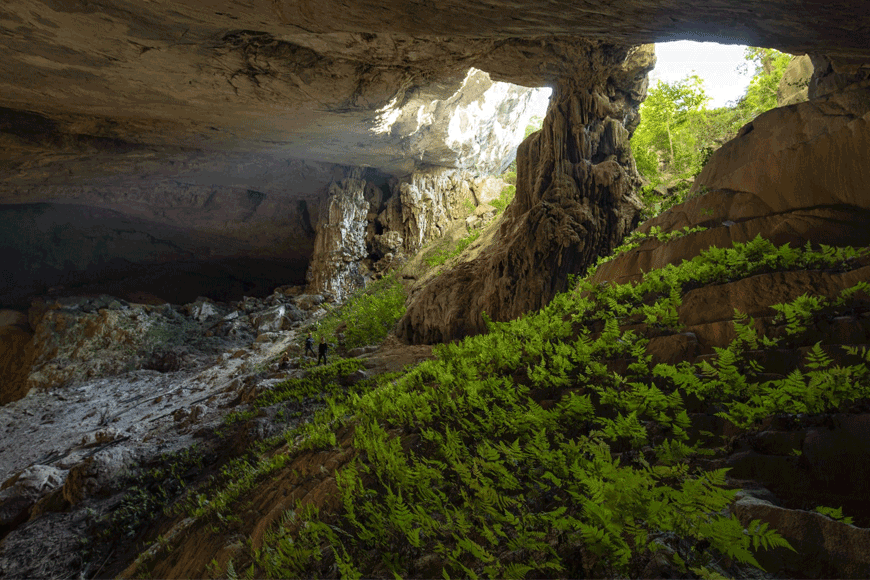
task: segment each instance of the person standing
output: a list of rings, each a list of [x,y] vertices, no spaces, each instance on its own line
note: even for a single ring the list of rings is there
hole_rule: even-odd
[[[320,364],[321,357],[324,365],[327,364],[326,353],[327,355],[328,346],[326,342],[325,337],[321,336],[319,347],[318,367]]]
[[[317,356],[313,349],[314,340],[313,340],[311,332],[309,332],[305,342],[305,351],[304,353],[306,357],[310,351],[312,357]]]

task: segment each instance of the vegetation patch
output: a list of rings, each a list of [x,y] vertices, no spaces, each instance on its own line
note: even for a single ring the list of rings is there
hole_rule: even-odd
[[[504,187],[501,192],[499,198],[490,202],[491,205],[496,208],[497,212],[499,213],[503,212],[514,198],[516,194],[516,186],[512,184]],[[514,182],[516,178],[514,173]]]
[[[402,281],[392,273],[370,284],[362,291],[354,294],[338,308],[334,309],[318,323],[316,330],[317,336],[336,337],[340,328],[343,334],[342,347],[347,350],[368,345],[377,344],[383,341],[405,311],[406,292]]]
[[[705,231],[707,228],[700,226],[692,227],[686,226],[682,229],[669,232],[663,232],[659,226],[654,226],[647,232],[642,232],[637,229],[624,239],[622,244],[616,248],[608,256],[599,256],[596,262],[591,269],[593,271],[601,264],[611,261],[619,255],[638,248],[644,240],[654,239],[662,243],[667,243],[673,240],[693,234]]]
[[[758,566],[757,551],[789,545],[776,531],[756,520],[745,526],[726,510],[736,494],[725,485],[725,469],[707,469],[704,459],[722,453],[722,442],[708,432],[694,433],[686,405],[689,398],[720,407],[719,415],[746,429],[774,414],[827,412],[870,397],[870,352],[846,348],[853,364],[838,364],[817,344],[789,377],[770,380],[753,355],[767,348],[795,347],[813,316],[851,312],[866,298],[866,284],[847,290],[834,299],[810,303],[803,298],[777,308],[792,333],[761,334],[747,316],[736,315],[734,342],[697,363],[651,364],[645,336],[619,326],[641,320],[668,329],[677,325],[676,309],[689,289],[773,271],[816,268],[842,270],[855,267],[867,249],[775,246],[758,237],[750,243],[706,250],[693,260],[648,273],[641,283],[594,285],[584,279],[540,311],[506,323],[489,323],[489,333],[438,347],[436,359],[372,388],[334,394],[316,418],[287,440],[291,450],[332,448],[339,428],[353,424],[357,458],[337,474],[342,506],[335,512],[299,505],[266,535],[262,546],[225,572],[250,577],[311,577],[338,573],[344,577],[415,577],[641,576],[666,536],[681,540],[665,557],[675,571],[706,577],[729,573],[731,562]],[[611,361],[623,361],[620,370],[613,370]]]
[[[759,115],[777,106],[776,90],[792,57],[772,49],[748,47],[745,53],[745,69],[753,68],[753,76],[745,94],[735,103],[728,106],[708,109],[709,98],[704,89],[702,80],[694,74],[672,83],[659,82],[649,90],[647,98],[640,108],[641,122],[630,140],[638,170],[649,183],[640,192],[646,208],[641,218],[646,220],[687,199],[691,181],[703,168],[716,148],[735,137],[743,126]],[[662,193],[660,185],[668,190],[667,194]]]
[[[463,252],[475,241],[481,236],[481,230],[475,230],[459,240],[454,248],[434,252],[434,253],[426,257],[424,260],[427,266],[434,267],[442,265],[449,260],[458,256]]]

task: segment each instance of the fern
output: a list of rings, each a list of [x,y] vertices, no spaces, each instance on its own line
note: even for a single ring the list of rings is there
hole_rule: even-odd
[[[833,508],[821,506],[817,506],[814,510],[816,512],[846,524],[853,524],[853,518],[844,516],[842,511],[842,507],[838,508]]]
[[[307,445],[317,449],[335,444],[327,434],[352,427],[356,459],[336,475],[340,500],[335,511],[306,514],[297,507],[294,521],[274,527],[254,559],[263,576],[314,576],[326,574],[318,560],[331,549],[341,575],[412,574],[408,566],[423,554],[433,554],[445,577],[604,576],[629,575],[634,556],[655,551],[655,535],[665,532],[695,541],[707,540],[715,552],[756,566],[757,551],[788,546],[775,531],[757,521],[744,527],[735,518],[722,516],[735,494],[725,486],[725,470],[705,472],[690,467],[698,456],[713,452],[690,442],[687,396],[713,406],[736,425],[747,429],[770,414],[818,412],[870,395],[870,352],[856,347],[848,350],[860,364],[837,366],[829,350],[816,345],[788,376],[761,381],[762,370],[749,352],[776,345],[778,341],[761,334],[752,318],[735,312],[735,341],[697,364],[650,365],[646,339],[619,326],[644,321],[662,328],[676,328],[679,302],[689,287],[732,280],[766,270],[850,266],[865,251],[780,247],[758,238],[731,248],[711,248],[690,261],[648,273],[639,284],[592,284],[582,279],[540,311],[509,322],[486,321],[489,333],[435,348],[436,358],[398,376],[345,392],[320,379],[287,389],[329,401],[308,427],[295,430],[287,439],[291,455]],[[867,289],[857,288],[829,302],[805,295],[777,312],[794,337],[820,315],[851,308]],[[707,564],[684,554],[675,556],[674,564],[711,577]],[[582,571],[563,555],[574,552],[582,545]],[[660,239],[671,235],[655,230],[649,234]],[[590,324],[602,332],[593,340]]]

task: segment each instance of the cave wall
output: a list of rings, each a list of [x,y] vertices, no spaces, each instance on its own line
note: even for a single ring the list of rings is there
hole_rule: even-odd
[[[23,308],[30,298],[57,286],[59,292],[112,292],[122,296],[140,290],[174,303],[183,303],[203,294],[223,300],[238,299],[244,294],[268,294],[276,285],[303,283],[314,247],[321,200],[334,180],[343,178],[352,169],[328,164],[287,161],[290,177],[258,190],[217,184],[172,180],[129,180],[108,184],[29,185],[20,189],[22,204],[0,204],[0,248],[5,256],[0,266],[0,304]]]

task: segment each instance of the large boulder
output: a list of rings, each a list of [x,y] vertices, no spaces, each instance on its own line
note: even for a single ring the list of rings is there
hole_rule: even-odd
[[[779,548],[769,551],[760,551],[756,558],[768,572],[781,577],[836,578],[870,578],[870,529],[860,528],[839,522],[819,513],[780,507],[762,499],[746,494],[735,502],[732,510],[745,526],[753,520],[759,520],[777,531],[788,541],[795,551]]]
[[[0,539],[28,519],[34,504],[62,486],[67,476],[67,472],[48,465],[32,465],[9,479],[0,486]]]
[[[717,150],[697,178],[691,191],[720,190],[754,193],[774,213],[821,206],[846,205],[870,210],[870,197],[867,193],[870,180],[870,165],[866,161],[870,146],[870,87],[859,86],[804,103],[774,109],[759,116],[742,128],[737,137]]]

